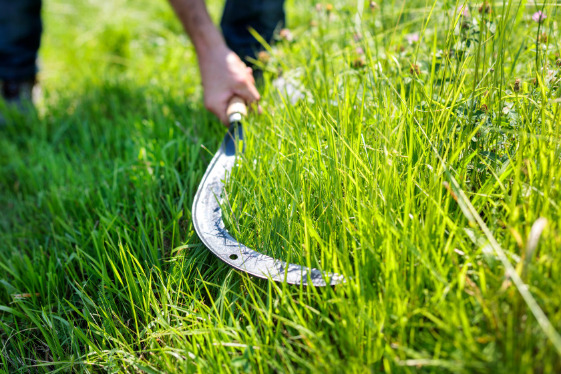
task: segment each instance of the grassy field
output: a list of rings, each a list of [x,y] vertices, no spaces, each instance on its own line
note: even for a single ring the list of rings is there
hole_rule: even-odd
[[[468,4],[462,11],[454,1],[381,1],[377,4],[337,1],[330,7],[307,0],[287,2],[288,22],[295,40],[280,40],[259,62],[265,71],[261,116],[251,115],[247,122],[247,151],[227,182],[229,226],[239,241],[275,257],[345,274],[347,284],[323,289],[289,286],[248,277],[219,262],[197,239],[191,221],[191,206],[198,182],[226,130],[204,109],[194,51],[166,2],[113,0],[109,2],[46,0],[44,12],[46,29],[41,54],[43,97],[33,118],[15,118],[13,125],[0,130],[0,368],[5,372],[291,372],[556,373],[561,372],[561,192],[560,5],[522,1]],[[219,18],[222,2],[208,4],[215,19]]]

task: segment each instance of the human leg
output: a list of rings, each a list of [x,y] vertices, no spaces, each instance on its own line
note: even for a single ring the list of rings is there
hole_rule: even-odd
[[[245,61],[249,63],[248,59],[255,59],[259,51],[262,50],[261,44],[250,34],[249,29],[252,28],[267,42],[272,42],[275,30],[282,28],[285,23],[284,0],[227,0],[225,5],[221,23],[222,29],[227,45]]]
[[[0,126],[6,125],[5,111],[11,107],[22,113],[28,112],[32,108],[36,75],[37,71],[36,60],[39,47],[42,29],[41,14],[41,0],[0,0],[0,98],[4,100],[8,107],[0,107]]]
[[[41,14],[41,0],[0,0],[0,80],[7,81],[22,81],[34,78],[37,71],[36,63],[37,53],[39,48],[42,29]]]

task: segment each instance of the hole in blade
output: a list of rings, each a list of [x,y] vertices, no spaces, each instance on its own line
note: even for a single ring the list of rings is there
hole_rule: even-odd
[[[232,260],[236,260],[238,259],[238,255],[234,254],[232,254],[228,257]]]

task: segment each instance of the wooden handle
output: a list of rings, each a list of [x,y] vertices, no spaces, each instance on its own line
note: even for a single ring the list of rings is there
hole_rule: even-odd
[[[228,104],[227,110],[227,114],[228,118],[232,118],[232,116],[238,114],[242,117],[248,116],[247,115],[247,107],[243,99],[238,96],[233,96],[230,100]]]

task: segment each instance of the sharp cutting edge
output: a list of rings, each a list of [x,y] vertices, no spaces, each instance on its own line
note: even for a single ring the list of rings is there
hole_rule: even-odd
[[[229,103],[227,112],[231,125],[219,149],[211,161],[198,188],[193,205],[193,222],[195,230],[205,246],[224,262],[232,267],[257,277],[286,283],[319,286],[335,285],[346,281],[340,274],[326,272],[319,270],[285,262],[255,251],[240,243],[228,233],[223,222],[220,202],[224,188],[224,180],[236,161],[236,147],[238,140],[243,140],[243,130],[241,122],[247,111],[245,104],[240,98],[234,97]]]

